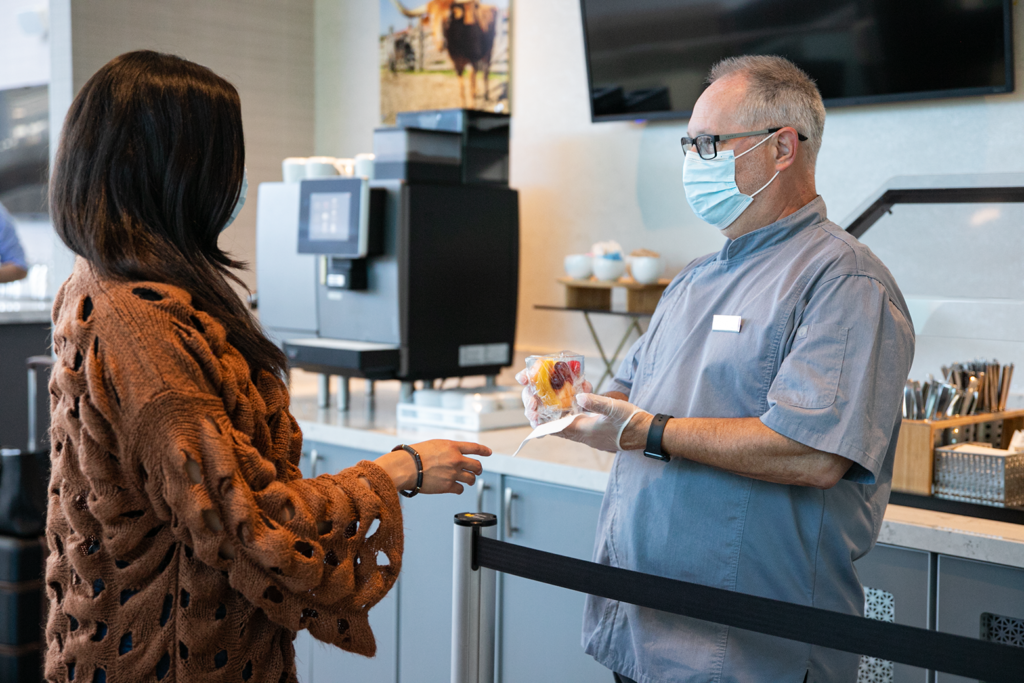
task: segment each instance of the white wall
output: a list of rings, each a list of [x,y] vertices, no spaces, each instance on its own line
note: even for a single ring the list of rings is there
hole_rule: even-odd
[[[314,0],[164,0],[146,3],[135,0],[53,0],[53,30],[54,48],[54,86],[63,85],[51,98],[51,119],[62,120],[72,97],[95,71],[112,58],[129,50],[148,49],[170,52],[205,65],[234,84],[241,98],[246,141],[248,178],[252,191],[242,213],[221,239],[231,254],[255,265],[255,189],[260,182],[280,180],[280,160],[287,156],[312,154],[314,141]],[[255,288],[255,269],[242,275],[249,286]]]
[[[584,322],[572,316],[532,310],[533,303],[560,303],[561,289],[555,282],[564,254],[584,251],[597,239],[617,239],[627,250],[643,246],[662,252],[674,274],[691,259],[719,248],[723,240],[716,230],[700,222],[687,206],[680,181],[682,157],[678,140],[687,122],[638,125],[631,123],[590,124],[579,5],[575,0],[518,0],[516,5],[513,122],[512,183],[520,189],[523,220],[522,300],[519,331],[520,345],[548,349],[567,347],[592,351]],[[1024,171],[1024,11],[1015,12],[1017,92],[1007,95],[830,109],[818,166],[818,190],[827,202],[831,219],[840,221],[890,176],[911,174]],[[617,321],[608,326],[609,333],[625,325]],[[915,283],[907,282],[900,286],[913,293]],[[914,260],[912,251],[900,257]],[[929,239],[923,229],[919,239]]]
[[[687,123],[590,123],[579,0],[515,0],[513,23],[513,115],[511,183],[521,191],[521,285],[517,342],[522,350],[557,350],[568,347],[594,357],[597,353],[581,315],[533,310],[534,304],[561,304],[564,292],[557,281],[565,254],[584,252],[597,240],[616,239],[628,250],[644,247],[660,251],[667,261],[666,275],[674,274],[692,259],[721,247],[722,235],[696,218],[686,203],[680,180],[682,157],[678,141]],[[833,109],[828,112],[824,142],[818,164],[818,186],[833,220],[841,221],[892,175],[963,173],[1024,172],[1024,13],[1017,8],[1014,24],[1017,92],[1005,95]],[[377,3],[364,0],[317,1],[317,151],[348,155],[365,148],[379,115],[373,36],[377,33]],[[935,214],[898,211],[866,234],[866,242],[884,253],[907,296],[931,295],[930,281],[917,277],[936,256],[911,246],[952,239],[960,225],[933,236]],[[1024,336],[1001,345],[1006,336],[990,330],[1001,321],[988,320],[989,329],[958,330],[955,316],[936,331],[934,315],[920,342],[915,375],[939,371],[939,364],[986,353],[1024,365]],[[982,269],[993,285],[978,284],[977,276],[954,270],[949,278],[970,280],[963,297],[998,296],[1000,278],[1012,277],[1004,269]],[[1017,214],[1004,209],[1003,232],[986,236],[987,244],[1001,240],[1009,253],[1024,254],[1024,231],[1015,231]],[[626,330],[625,320],[596,316],[596,324],[608,347]],[[971,215],[962,211],[937,216],[964,222]],[[1014,389],[1024,389],[1024,367]]]
[[[380,124],[379,107],[378,23],[379,3],[372,0],[315,0],[315,154],[352,159],[356,153],[372,151],[372,130]]]

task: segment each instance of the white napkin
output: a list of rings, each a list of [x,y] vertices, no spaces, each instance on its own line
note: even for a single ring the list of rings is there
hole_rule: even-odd
[[[562,431],[570,425],[578,418],[588,413],[579,413],[561,418],[557,420],[539,425],[526,437],[513,455],[514,458],[521,451],[528,441],[557,433]]]
[[[1009,450],[996,448],[970,443],[965,443],[953,447],[954,451],[972,454],[987,455],[1007,455],[1012,452]]]
[[[1012,452],[1019,452],[1024,451],[1024,430],[1015,430],[1013,435],[1009,444],[1009,450]]]

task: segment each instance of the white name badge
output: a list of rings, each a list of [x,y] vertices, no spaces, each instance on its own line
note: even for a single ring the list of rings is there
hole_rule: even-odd
[[[733,332],[737,333],[741,331],[742,319],[740,316],[726,315],[714,315],[713,320],[712,331],[718,331]]]

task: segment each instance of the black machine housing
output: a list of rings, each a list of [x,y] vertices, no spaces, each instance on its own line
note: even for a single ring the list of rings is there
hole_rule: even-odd
[[[364,259],[350,259],[322,253],[317,259],[316,278],[317,338],[281,340],[292,366],[323,374],[409,381],[473,375],[493,375],[512,363],[518,296],[519,234],[518,192],[499,182],[445,182],[430,178],[417,181],[396,179],[370,181],[371,208],[368,228],[376,249]]]

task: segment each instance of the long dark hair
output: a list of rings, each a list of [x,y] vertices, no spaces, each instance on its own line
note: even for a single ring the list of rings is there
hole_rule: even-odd
[[[288,365],[284,355],[263,333],[257,321],[229,283],[245,284],[230,270],[246,267],[218,247],[218,237],[241,191],[245,156],[240,103],[236,88],[209,69],[176,56],[139,50],[112,59],[90,78],[77,95],[66,117],[50,184],[50,210],[57,234],[72,251],[89,261],[101,275],[120,280],[162,282],[180,287],[191,294],[194,305],[220,321],[226,328],[229,342],[243,354],[254,373],[264,369],[282,377]]]

